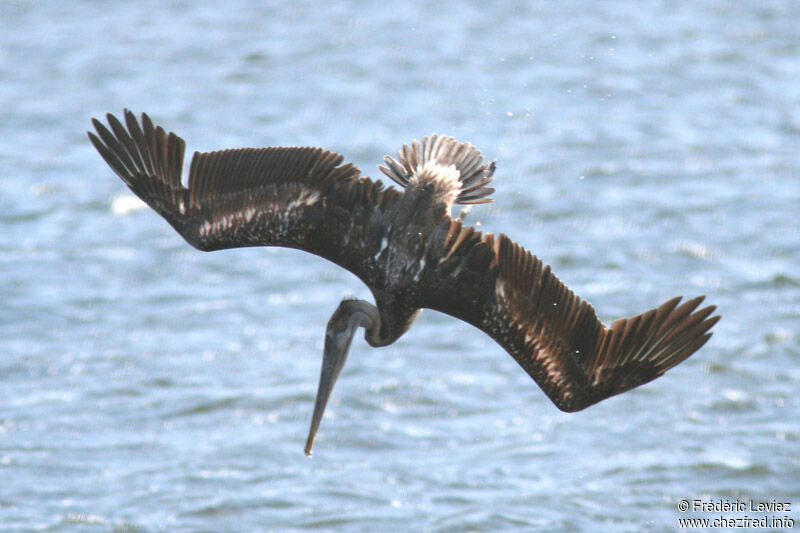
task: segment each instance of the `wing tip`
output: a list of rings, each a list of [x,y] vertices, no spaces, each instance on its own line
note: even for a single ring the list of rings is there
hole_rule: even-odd
[[[702,295],[684,301],[682,296],[672,298],[656,308],[631,318],[617,320],[608,328],[604,330],[594,362],[587,365],[592,390],[589,394],[587,406],[612,396],[620,394],[656,379],[694,354],[713,336],[712,328],[722,317],[713,313],[717,310],[716,304],[699,308],[706,296]]]

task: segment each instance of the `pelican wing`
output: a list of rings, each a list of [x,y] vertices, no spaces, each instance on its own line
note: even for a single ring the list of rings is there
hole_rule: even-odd
[[[359,169],[351,164],[342,164],[343,156],[333,152],[311,147],[282,147],[233,149],[204,153],[195,152],[191,163],[187,188],[181,181],[185,144],[179,136],[155,126],[146,114],[142,114],[141,127],[132,112],[125,110],[125,126],[111,114],[107,115],[110,130],[96,119],[92,121],[97,133],[88,132],[90,139],[105,160],[132,190],[170,223],[190,244],[204,251],[251,246],[281,246],[301,249],[331,260],[368,282],[370,261],[364,261],[367,246],[378,248],[381,236],[378,232],[381,218],[401,194],[361,175]]]
[[[437,310],[469,322],[488,334],[513,356],[559,408],[565,411],[576,411],[655,379],[687,358],[704,344],[711,335],[708,331],[721,317],[712,316],[714,305],[697,310],[704,297],[698,297],[680,304],[680,298],[675,298],[654,309],[630,318],[617,320],[608,328],[600,322],[592,306],[578,297],[536,257],[504,235],[485,235],[454,220],[442,224],[434,233],[429,250],[428,263],[434,265],[423,278],[424,286],[417,288],[421,306]]]

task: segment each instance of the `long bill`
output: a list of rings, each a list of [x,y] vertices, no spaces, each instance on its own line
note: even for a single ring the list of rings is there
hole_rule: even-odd
[[[313,444],[327,404],[336,381],[343,368],[347,358],[356,327],[352,325],[345,331],[338,334],[329,330],[326,337],[319,384],[310,428],[304,452],[306,456],[311,457]]]

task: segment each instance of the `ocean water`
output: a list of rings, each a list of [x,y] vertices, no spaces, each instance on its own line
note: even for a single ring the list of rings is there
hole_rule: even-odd
[[[11,2],[0,3],[0,525],[2,531],[636,531],[677,531],[683,518],[784,518],[800,528],[800,17],[796,1],[598,2],[246,2]],[[342,297],[370,295],[354,276],[312,255],[271,248],[202,253],[190,248],[158,215],[138,205],[85,138],[90,118],[125,108],[149,113],[156,122],[186,138],[189,151],[245,146],[316,145],[339,151],[374,178],[382,156],[434,131],[473,142],[497,162],[495,203],[474,208],[467,219],[487,231],[506,233],[538,255],[607,321],[651,308],[673,296],[705,294],[723,316],[707,346],[664,378],[576,414],[561,414],[506,353],[480,331],[430,310],[393,346],[372,350],[359,337],[333,396],[311,460],[302,451],[316,390],[325,324]],[[790,511],[680,510],[682,501],[789,503]]]

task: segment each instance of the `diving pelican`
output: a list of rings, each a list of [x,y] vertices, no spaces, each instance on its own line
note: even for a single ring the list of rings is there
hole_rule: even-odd
[[[314,147],[241,148],[193,154],[186,187],[182,182],[185,143],[181,138],[154,125],[145,113],[139,123],[132,112],[124,110],[124,123],[107,113],[108,127],[92,118],[96,133],[87,134],[105,161],[140,198],[167,220],[188,243],[202,251],[254,246],[284,246],[316,254],[352,272],[369,287],[376,303],[344,298],[327,324],[319,385],[305,451],[309,457],[330,394],[346,360],[356,329],[364,327],[366,343],[374,347],[389,346],[408,330],[424,308],[440,311],[473,325],[489,335],[517,361],[561,411],[574,412],[655,379],[690,356],[711,338],[710,329],[721,317],[712,315],[716,306],[700,307],[704,295],[682,302],[679,296],[635,317],[616,320],[609,328],[600,322],[592,306],[578,297],[538,258],[503,234],[482,233],[450,215],[452,205],[489,203],[495,163],[486,163],[477,148],[448,136],[432,135],[403,147],[397,159],[386,156],[380,170],[403,189],[398,191],[361,175],[360,170],[337,153]]]

